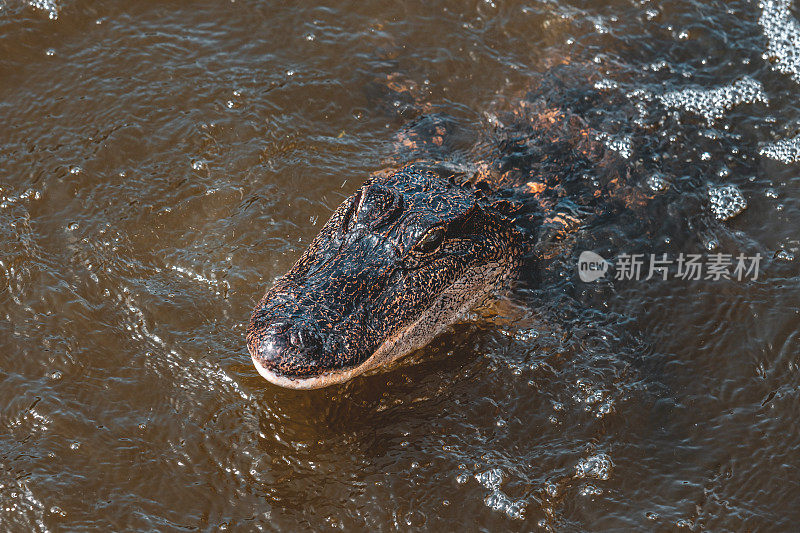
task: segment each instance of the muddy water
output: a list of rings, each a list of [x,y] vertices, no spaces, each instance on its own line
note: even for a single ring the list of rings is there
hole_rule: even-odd
[[[357,2],[292,8],[264,2],[136,2],[0,0],[0,528],[11,531],[108,529],[357,530],[793,530],[800,519],[800,379],[799,164],[800,7],[789,1],[589,1],[394,3]],[[560,62],[591,65],[600,90],[627,105],[587,111],[607,118],[603,139],[646,177],[651,201],[634,217],[623,214],[584,229],[586,234],[613,236],[595,241],[597,253],[759,253],[764,257],[757,280],[608,280],[586,285],[577,279],[576,250],[562,251],[542,284],[522,286],[438,339],[418,355],[419,363],[322,391],[296,392],[270,386],[252,369],[243,340],[251,307],[273,280],[288,268],[338,204],[368,175],[396,158],[395,134],[419,109],[373,89],[396,71],[415,86],[415,100],[478,131],[490,129],[489,104],[521,93],[531,77]],[[744,211],[727,220],[715,216],[709,190],[732,184],[746,202]]]

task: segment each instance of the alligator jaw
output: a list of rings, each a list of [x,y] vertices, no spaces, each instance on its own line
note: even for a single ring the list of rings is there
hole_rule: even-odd
[[[350,369],[340,370],[325,372],[319,375],[305,378],[289,377],[278,374],[264,367],[255,357],[251,357],[254,365],[259,374],[268,381],[273,384],[286,388],[302,390],[306,390],[322,388],[347,381],[360,374],[364,373],[369,367],[368,365],[372,359],[372,357],[360,365]]]
[[[450,325],[460,319],[490,293],[493,287],[491,284],[482,284],[478,281],[486,278],[486,268],[469,270],[467,275],[445,291],[425,313],[412,323],[383,342],[369,358],[355,367],[329,371],[310,377],[290,377],[279,374],[263,366],[256,358],[251,356],[254,365],[260,375],[270,382],[281,387],[302,390],[316,389],[345,382],[359,375],[366,374],[379,368],[390,365],[423,346],[446,329]],[[436,321],[437,316],[448,308],[446,302],[452,301],[453,294],[459,292],[458,286],[468,286],[477,282],[479,288],[456,309],[449,309],[449,321]],[[506,274],[497,278],[502,285],[512,273],[513,266],[509,265],[504,268],[498,264],[488,265],[488,270],[495,269],[505,270]]]

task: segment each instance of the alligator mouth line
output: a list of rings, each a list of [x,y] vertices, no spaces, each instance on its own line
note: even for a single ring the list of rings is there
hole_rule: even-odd
[[[255,357],[252,357],[253,362],[260,375],[272,383],[283,387],[306,390],[326,387],[335,384],[342,383],[381,365],[406,337],[410,335],[427,316],[423,316],[419,319],[387,340],[368,358],[363,362],[354,367],[327,371],[312,377],[288,377],[272,371],[260,364]],[[420,342],[419,346],[410,347],[406,353],[425,344]],[[442,326],[441,330],[446,329]]]
[[[289,377],[274,372],[260,364],[255,357],[251,357],[255,367],[261,376],[271,383],[282,387],[301,390],[306,390],[322,388],[347,381],[352,378],[365,372],[371,368],[375,355],[372,356],[358,366],[348,369],[329,371],[323,373],[317,376],[302,378]]]
[[[423,346],[465,315],[487,296],[492,289],[493,284],[485,284],[476,291],[473,296],[462,303],[451,316],[452,320],[446,322],[436,321],[436,315],[441,313],[450,295],[446,290],[425,313],[413,322],[384,341],[369,358],[354,367],[326,371],[311,377],[293,377],[280,374],[267,368],[251,355],[254,366],[262,377],[271,383],[282,387],[300,390],[318,389],[345,382],[359,375],[368,374],[371,370],[384,369],[384,365],[390,365]],[[451,290],[460,284],[453,283]],[[478,271],[473,271],[468,274],[476,275]],[[462,282],[471,276],[466,276]],[[431,329],[425,329],[432,324]]]

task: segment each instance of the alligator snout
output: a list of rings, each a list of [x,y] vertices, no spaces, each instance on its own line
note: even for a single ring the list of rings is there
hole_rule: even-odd
[[[333,308],[328,305],[337,292],[341,293],[345,290],[339,286],[326,288],[316,277],[312,276],[302,284],[280,283],[268,293],[253,313],[247,332],[248,348],[255,366],[261,375],[269,381],[280,386],[305,389],[322,387],[348,379],[348,371],[362,362],[371,346],[369,335],[363,328],[364,314],[359,312],[341,314],[348,307],[340,304]],[[331,274],[325,270],[320,274],[324,278],[330,278]],[[351,298],[357,299],[356,295],[352,293]]]
[[[315,367],[314,361],[318,360],[323,347],[322,337],[315,327],[306,320],[280,322],[270,325],[254,339],[252,350],[253,355],[258,357],[261,364],[270,369],[286,374],[300,376]]]
[[[252,314],[247,333],[248,348],[258,373],[274,384],[290,388],[309,389],[343,382],[353,377],[386,366],[423,345],[466,312],[518,267],[522,239],[510,220],[503,215],[479,191],[424,167],[408,166],[390,175],[371,179],[337,209],[294,266],[264,296]]]
[[[296,306],[289,304],[290,310],[286,310],[287,304],[279,297],[273,301],[274,305],[265,307],[252,321],[248,333],[248,347],[254,363],[260,374],[273,383],[294,388],[315,388],[315,379],[324,374],[336,370],[341,363],[341,348],[335,340],[340,337],[334,331],[322,332],[317,322],[309,313],[298,310]]]

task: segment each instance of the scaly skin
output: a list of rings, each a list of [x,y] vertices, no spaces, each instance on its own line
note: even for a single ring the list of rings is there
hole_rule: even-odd
[[[629,171],[625,161],[598,141],[598,136],[575,109],[569,108],[559,76],[555,71],[513,108],[495,119],[495,132],[482,149],[484,155],[464,172],[453,171],[454,165],[423,161],[374,175],[338,208],[294,266],[264,296],[252,314],[247,333],[248,348],[257,369],[267,380],[285,387],[308,389],[343,382],[357,375],[385,367],[423,345],[515,276],[526,256],[545,261],[562,240],[597,215],[630,203]],[[429,114],[413,122],[398,135],[399,147],[419,159],[431,160],[443,152],[454,125],[445,117]]]

